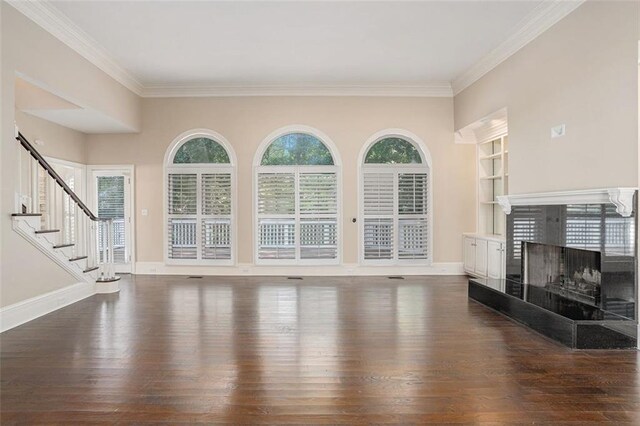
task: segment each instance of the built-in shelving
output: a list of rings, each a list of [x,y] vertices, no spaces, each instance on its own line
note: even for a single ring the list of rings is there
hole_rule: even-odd
[[[478,171],[478,232],[487,235],[504,235],[505,229],[505,215],[498,203],[497,197],[508,194],[508,166],[509,162],[508,149],[508,136],[505,134],[477,144]]]

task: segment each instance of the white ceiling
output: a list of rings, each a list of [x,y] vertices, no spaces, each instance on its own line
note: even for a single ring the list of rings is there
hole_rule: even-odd
[[[541,1],[430,1],[407,2],[391,1],[377,2],[355,1],[312,2],[250,1],[203,2],[191,1],[52,1],[53,5],[91,38],[112,58],[144,87],[207,86],[225,87],[268,86],[425,86],[451,82],[523,27],[540,6]]]

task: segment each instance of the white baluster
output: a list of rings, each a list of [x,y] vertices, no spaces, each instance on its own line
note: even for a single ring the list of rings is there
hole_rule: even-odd
[[[38,171],[39,163],[34,159],[30,157],[29,161],[30,167],[30,186],[31,208],[31,213],[39,213],[39,207],[38,175]]]
[[[88,222],[87,248],[88,257],[89,255],[88,262],[88,266],[95,266],[97,263],[95,256],[95,242],[94,244],[95,233],[94,222],[87,218]]]
[[[61,217],[60,210],[61,200],[60,187],[56,184],[52,187],[54,188],[53,193],[53,208],[52,212],[54,216],[53,219],[53,224],[52,228],[61,229]]]
[[[111,279],[115,278],[115,262],[114,243],[115,231],[113,218],[108,221],[108,233],[109,237],[108,242],[108,248],[110,255],[109,268],[109,278]]]
[[[64,243],[68,243],[68,196],[64,190],[62,192],[62,202],[63,222],[62,231]]]
[[[53,202],[54,196],[55,182],[47,172],[43,171],[45,179],[46,194],[45,199],[45,207],[46,213],[45,226],[49,229],[53,228],[54,207]]]
[[[18,205],[17,204],[15,212],[19,213],[23,213],[22,208],[23,181],[22,170],[22,158],[24,149],[20,146],[17,152],[18,154],[17,162],[18,166],[17,175],[18,173],[18,196],[16,201]]]

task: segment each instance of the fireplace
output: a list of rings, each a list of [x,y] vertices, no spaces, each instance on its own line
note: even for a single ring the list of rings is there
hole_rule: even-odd
[[[637,348],[638,323],[636,319],[637,284],[636,267],[638,258],[636,240],[638,227],[637,204],[637,190],[633,188],[611,188],[566,192],[498,196],[498,201],[507,215],[506,238],[505,279],[483,278],[470,278],[468,292],[470,298],[506,315],[546,336],[573,348],[590,349]]]
[[[522,268],[523,283],[539,287],[544,287],[547,291],[575,300],[595,306],[600,306],[602,276],[601,255],[599,251],[586,250],[554,245],[522,241],[522,248],[523,257]]]
[[[634,319],[636,308],[636,218],[635,207],[629,216],[620,215],[613,204],[534,205],[513,206],[507,217],[507,233],[506,274],[507,280],[532,286],[543,287],[547,290],[625,317]],[[522,298],[523,294],[516,294],[523,287],[512,286],[513,296]]]

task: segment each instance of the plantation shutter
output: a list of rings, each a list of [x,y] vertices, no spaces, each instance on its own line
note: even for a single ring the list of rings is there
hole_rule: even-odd
[[[337,177],[335,173],[300,173],[299,174],[300,239],[300,259],[336,259],[338,255],[337,236]]]
[[[224,144],[213,139],[205,133],[195,133],[180,141],[178,145],[172,148],[173,154],[166,169],[167,183],[167,263],[191,265],[232,265],[234,257],[233,243],[235,239],[234,206],[235,187],[234,166],[231,162],[232,155],[226,150]]]
[[[427,214],[428,205],[427,201],[428,183],[428,175],[425,173],[400,173],[398,176],[398,213],[399,217],[398,224],[398,259],[427,259],[428,255],[428,227]]]
[[[429,186],[428,173],[413,171],[406,169],[389,170],[389,167],[370,168],[364,169],[362,187],[364,221],[363,226],[363,252],[364,260],[373,261],[416,261],[425,260],[429,258],[428,190]]]
[[[296,240],[295,235],[296,229],[295,206],[295,173],[258,173],[258,198],[257,202],[258,214],[258,234],[259,238],[258,253],[258,259],[295,259],[296,253]]]
[[[231,259],[231,194],[232,190],[230,173],[206,173],[201,175],[202,201],[202,217],[201,222],[202,234],[202,259],[217,259],[226,260]]]
[[[168,227],[168,257],[171,259],[197,259],[197,173],[170,173],[168,176],[168,210],[169,214]]]
[[[329,260],[338,258],[338,185],[337,174],[333,171],[304,171],[297,167],[290,167],[291,171],[259,172],[257,178],[257,186],[258,234],[259,238],[257,251],[258,259],[265,260]]]
[[[382,172],[373,171],[365,172],[363,177],[364,233],[364,260],[394,259],[394,202],[395,192],[394,183],[395,177],[393,172]]]

